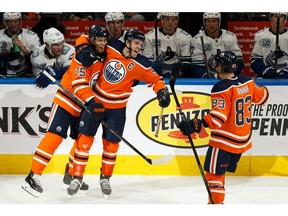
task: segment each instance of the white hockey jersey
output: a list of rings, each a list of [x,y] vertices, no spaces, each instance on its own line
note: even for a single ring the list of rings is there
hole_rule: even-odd
[[[71,61],[71,55],[75,52],[75,48],[71,45],[64,43],[63,52],[61,55],[55,58],[50,58],[45,51],[45,44],[43,45],[38,49],[34,51],[30,58],[32,64],[33,72],[33,73],[35,77],[45,69],[45,67],[50,66],[56,67],[59,69],[70,65]]]
[[[251,53],[251,65],[254,61],[258,60],[262,61],[266,66],[270,66],[274,68],[275,66],[275,61],[276,39],[276,35],[272,33],[269,29],[270,28],[265,28],[255,33],[254,40],[254,45],[253,49]],[[281,51],[280,55],[280,57],[278,53],[277,67],[277,70],[281,70],[283,68],[288,66],[288,32],[287,29],[284,33],[280,34],[279,35],[279,42],[278,44]]]
[[[206,54],[207,61],[210,73],[211,72],[215,72],[213,61],[214,57],[217,53],[217,49],[220,49],[222,51],[229,51],[234,52],[237,57],[237,59],[243,61],[243,57],[241,49],[238,43],[238,40],[236,34],[227,30],[223,29],[220,29],[221,33],[222,32],[219,38],[214,39],[206,35],[204,30],[200,30],[199,33],[192,38],[192,66],[205,66],[205,63],[201,40],[201,36],[203,36],[205,54]]]
[[[191,59],[191,44],[192,36],[188,33],[180,28],[177,28],[174,34],[170,36],[163,33],[162,28],[157,28],[157,38],[158,56],[156,56],[156,48],[155,33],[155,29],[153,29],[147,33],[146,32],[145,39],[144,48],[142,54],[148,58],[153,61],[157,61],[162,62],[167,65],[172,65],[179,62],[179,58],[186,59]],[[166,73],[163,71],[164,75]]]
[[[29,58],[25,57],[24,53],[21,51],[19,56],[15,56],[11,55],[11,50],[13,46],[12,39],[6,33],[7,29],[1,29],[0,32],[0,41],[6,41],[7,45],[5,59],[6,57],[8,65],[7,68],[7,72],[6,77],[29,77],[33,76],[30,63]],[[26,49],[32,52],[40,47],[40,40],[37,34],[29,29],[21,28],[17,36],[22,42]]]

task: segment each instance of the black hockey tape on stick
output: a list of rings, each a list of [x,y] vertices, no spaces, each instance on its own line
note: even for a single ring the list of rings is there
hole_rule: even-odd
[[[189,141],[195,157],[198,167],[205,185],[207,191],[210,199],[213,205],[215,203],[211,192],[206,178],[200,161],[195,147],[192,139],[190,133],[188,136]],[[187,119],[181,108],[181,106],[178,99],[175,90],[174,86],[175,88],[176,77],[172,76],[171,77],[169,81],[169,84],[178,110],[181,116],[181,119],[185,121],[187,121]]]
[[[129,142],[123,137],[120,135],[103,120],[100,122],[108,129],[117,137],[126,144],[132,149],[146,161],[150,164],[154,165],[155,164],[161,164],[166,163],[172,160],[173,159],[173,155],[170,154],[163,157],[162,158],[152,159],[149,158],[144,155]],[[55,83],[66,93],[80,106],[84,109],[91,115],[94,120],[95,118],[95,114],[84,104],[82,102],[77,96],[72,93],[62,85],[52,76],[47,72],[44,70],[43,72],[51,81]]]

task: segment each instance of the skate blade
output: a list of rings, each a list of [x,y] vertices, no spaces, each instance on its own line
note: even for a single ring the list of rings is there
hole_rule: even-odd
[[[29,184],[26,184],[21,186],[23,190],[24,190],[30,194],[31,195],[37,198],[39,198],[39,197],[41,193],[39,193],[39,192],[32,189]]]

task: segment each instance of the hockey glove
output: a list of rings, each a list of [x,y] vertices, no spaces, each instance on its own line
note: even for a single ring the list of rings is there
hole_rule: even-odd
[[[170,96],[169,92],[164,89],[160,89],[162,90],[159,90],[157,94],[157,98],[159,102],[159,106],[163,108],[165,108],[169,106],[170,102]]]
[[[93,117],[95,121],[97,121],[101,122],[103,118],[103,114],[105,110],[105,109],[102,103],[97,103],[94,99],[93,97],[87,104],[88,107],[91,112],[93,112],[94,117]]]
[[[90,67],[95,61],[99,59],[96,54],[92,47],[88,45],[85,46],[81,45],[84,47],[77,48],[79,49],[75,48],[79,51],[76,52],[76,57],[75,55],[76,60],[78,60],[82,65],[86,67]]]
[[[263,78],[270,79],[274,79],[275,77],[275,72],[273,71],[275,71],[273,67],[272,67],[269,66],[265,68],[262,74]]]
[[[201,131],[202,125],[202,121],[199,119],[194,118],[194,119],[186,121],[182,121],[178,124],[177,128],[178,127],[184,135],[188,135],[195,132],[198,133]]]
[[[285,68],[281,69],[279,73],[277,73],[276,78],[277,79],[288,79],[288,68]]]
[[[36,78],[36,86],[40,88],[44,88],[43,89],[47,87],[51,82],[51,81],[43,72],[39,74],[38,74]],[[51,67],[53,66],[47,66],[44,70],[47,72],[56,79],[61,79],[63,74],[61,73],[57,73],[58,71],[58,69],[56,68]]]

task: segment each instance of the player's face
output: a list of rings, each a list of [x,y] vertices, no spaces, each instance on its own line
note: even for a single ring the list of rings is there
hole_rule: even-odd
[[[143,43],[145,43],[141,40],[137,39],[133,39],[130,44],[131,52],[130,54],[131,58],[136,58],[138,54],[142,49],[143,47]]]
[[[96,38],[93,42],[94,46],[95,44],[96,51],[98,54],[101,53],[103,53],[105,50],[107,43],[108,42],[106,37],[100,37]]]
[[[205,30],[209,33],[207,34],[212,33],[210,34],[217,32],[219,28],[219,19],[217,18],[208,18],[210,19],[205,19],[204,23],[205,25]]]
[[[21,19],[15,19],[13,20],[6,20],[5,22],[8,29],[12,34],[16,34],[19,30],[21,27]]]
[[[282,15],[284,14],[278,14],[276,13],[271,16],[271,21],[272,31],[276,33],[277,29],[277,18],[279,15],[279,26],[280,30],[284,28],[285,26],[286,20],[286,16]]]
[[[107,23],[107,27],[109,31],[110,35],[110,37],[115,39],[119,39],[120,35],[121,37],[123,26],[124,28],[124,24],[123,20],[113,20],[115,21],[111,21]]]
[[[51,51],[52,55],[56,57],[60,56],[63,52],[64,44],[63,42],[59,42],[61,43],[57,43],[51,44]]]
[[[178,17],[174,16],[163,16],[162,19],[162,25],[165,33],[167,32],[168,34],[172,34],[174,33],[176,28],[177,28],[178,22]]]

